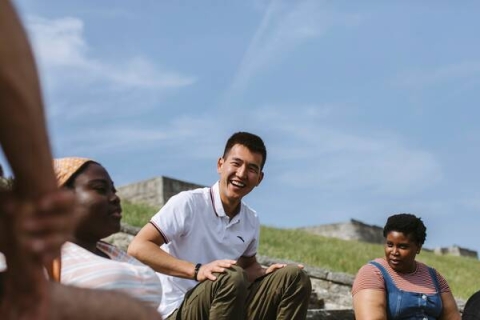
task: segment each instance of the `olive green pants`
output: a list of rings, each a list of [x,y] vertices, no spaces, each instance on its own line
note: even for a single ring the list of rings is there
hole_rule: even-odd
[[[304,271],[293,265],[288,265],[258,279],[252,283],[248,283],[245,271],[239,267],[235,266],[224,273],[216,274],[218,280],[214,281],[207,280],[200,283],[186,294],[184,300],[178,309],[166,319],[169,320],[237,320],[252,320],[283,319],[288,320],[305,319],[311,291],[311,281]]]

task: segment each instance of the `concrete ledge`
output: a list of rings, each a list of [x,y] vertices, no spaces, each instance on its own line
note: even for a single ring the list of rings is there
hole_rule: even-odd
[[[315,309],[312,309],[308,310],[306,319],[315,320],[353,320],[355,319],[353,310],[349,309],[335,310]]]

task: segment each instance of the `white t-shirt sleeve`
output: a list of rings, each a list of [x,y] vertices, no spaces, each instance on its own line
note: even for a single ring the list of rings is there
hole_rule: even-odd
[[[168,243],[177,238],[180,237],[188,232],[191,221],[192,214],[191,201],[187,192],[182,192],[169,199],[165,205],[151,218],[150,222],[154,224],[159,230],[165,239],[166,243]]]

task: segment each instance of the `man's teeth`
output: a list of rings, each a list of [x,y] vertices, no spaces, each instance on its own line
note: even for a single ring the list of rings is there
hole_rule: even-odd
[[[235,181],[231,181],[232,184],[237,187],[245,187],[245,184],[240,182]]]

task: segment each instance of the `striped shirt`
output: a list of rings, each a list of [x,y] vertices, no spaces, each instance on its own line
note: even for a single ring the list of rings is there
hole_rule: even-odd
[[[103,258],[73,243],[67,242],[62,246],[62,260],[61,281],[62,283],[79,287],[121,291],[145,302],[156,309],[160,304],[162,292],[162,288],[155,271],[124,252],[116,247],[104,242],[97,242],[97,248],[110,257],[110,259]]]
[[[417,269],[412,273],[399,273],[393,270],[385,259],[381,258],[378,258],[374,260],[383,266],[391,277],[396,287],[401,290],[411,292],[430,294],[432,294],[436,292],[434,284],[428,270],[428,266],[423,263],[416,261]],[[384,279],[380,270],[372,264],[365,264],[358,272],[352,287],[352,296],[361,290],[366,289],[372,289],[386,291]],[[441,293],[450,292],[450,289],[444,277],[435,270],[439,284]]]

